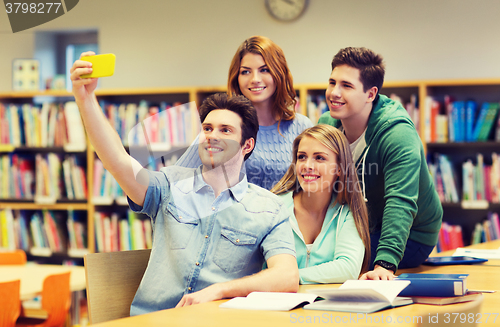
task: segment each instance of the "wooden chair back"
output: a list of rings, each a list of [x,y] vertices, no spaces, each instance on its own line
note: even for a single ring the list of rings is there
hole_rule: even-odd
[[[3,252],[5,251],[0,251],[0,265],[9,265],[26,264],[27,260],[27,258],[26,254],[23,250],[17,249],[18,250]]]
[[[0,283],[0,326],[7,327],[14,327],[18,318],[20,314],[21,309],[20,296],[20,280],[13,280],[15,281],[4,282]]]
[[[123,251],[118,252],[96,253],[85,255],[84,260],[86,275],[87,295],[89,323],[93,324],[130,316],[130,307],[136,292],[142,279],[148,263],[151,250],[147,249],[145,250]]]

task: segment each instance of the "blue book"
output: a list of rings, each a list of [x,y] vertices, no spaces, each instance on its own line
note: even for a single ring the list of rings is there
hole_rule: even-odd
[[[459,113],[460,117],[459,119],[460,127],[459,125],[460,131],[461,142],[466,142],[466,102],[464,101],[458,101],[459,105]]]
[[[10,108],[7,108],[5,111],[6,116],[5,119],[8,123],[8,129],[9,139],[9,143],[13,144],[13,125],[11,112]]]
[[[465,101],[456,101],[451,105],[453,106],[452,113],[452,121],[454,132],[455,137],[454,142],[465,142]]]
[[[14,108],[11,110],[18,110],[19,123],[18,121],[19,126],[21,141],[21,146],[26,145],[25,129],[25,125],[24,120],[22,107],[16,107],[12,105],[11,108]]]
[[[466,284],[466,279],[469,274],[431,274],[409,273],[404,273],[395,278],[398,280],[409,280],[411,283],[397,296],[429,296],[440,297],[461,296],[465,295],[467,291]]]
[[[451,105],[452,109],[451,110],[451,121],[450,119],[449,124],[454,132],[452,133],[453,137],[449,139],[451,140],[449,141],[455,142],[459,142],[460,140],[460,131],[458,127],[459,127],[459,114],[457,105],[456,105],[454,101]]]
[[[466,122],[465,131],[465,141],[468,142],[474,142],[473,135],[474,130],[473,130],[477,108],[477,105],[475,101],[467,101],[465,107],[466,105],[466,117],[465,124]]]

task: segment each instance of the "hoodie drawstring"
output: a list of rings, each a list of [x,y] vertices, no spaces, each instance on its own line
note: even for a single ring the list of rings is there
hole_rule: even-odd
[[[365,181],[365,162],[368,151],[370,147],[369,145],[365,150],[363,154],[363,158],[358,165],[358,167],[356,167],[356,171],[359,167],[359,164],[363,165],[362,166],[362,177],[361,175],[362,181],[362,189],[363,197],[365,202],[368,202],[368,199],[366,198]]]

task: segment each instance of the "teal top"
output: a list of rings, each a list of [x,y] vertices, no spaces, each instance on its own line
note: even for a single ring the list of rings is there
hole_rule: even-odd
[[[343,205],[337,204],[328,208],[320,233],[314,241],[311,251],[308,251],[303,237],[298,225],[294,212],[293,191],[279,196],[290,211],[290,216],[289,220],[293,231],[297,261],[299,270],[301,284],[328,283],[342,283],[349,279],[358,279],[361,269],[365,252],[365,248],[354,223],[354,219],[349,209],[348,205]],[[332,199],[332,204],[335,200],[335,195]]]
[[[365,135],[366,146],[356,163],[359,180],[367,202],[371,232],[381,232],[379,244],[377,249],[370,249],[377,252],[375,260],[383,260],[398,265],[403,257],[408,238],[426,245],[433,246],[437,243],[438,235],[442,220],[443,210],[428,169],[422,143],[412,121],[407,112],[399,102],[394,101],[383,95],[379,95],[373,104]],[[333,118],[326,111],[317,122],[337,127],[341,127],[341,121]]]

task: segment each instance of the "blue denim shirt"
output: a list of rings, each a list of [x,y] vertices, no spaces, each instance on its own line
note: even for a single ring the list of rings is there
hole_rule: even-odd
[[[130,207],[133,211],[147,214],[153,221],[153,244],[148,266],[131,306],[131,315],[135,315],[175,307],[183,295],[201,290],[215,283],[228,281],[260,272],[265,261],[276,254],[290,254],[295,256],[293,234],[288,221],[290,213],[279,198],[270,192],[248,182],[244,174],[238,184],[224,191],[216,198],[213,190],[203,179],[200,166],[198,169],[171,166],[156,172],[149,171],[150,180],[143,208],[129,200]]]

